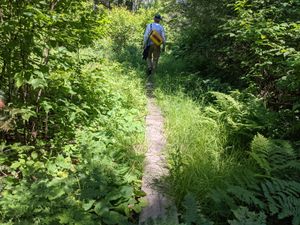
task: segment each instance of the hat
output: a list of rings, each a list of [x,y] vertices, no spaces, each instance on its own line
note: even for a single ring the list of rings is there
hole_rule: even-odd
[[[162,20],[162,18],[160,14],[156,14],[154,17],[155,19]]]

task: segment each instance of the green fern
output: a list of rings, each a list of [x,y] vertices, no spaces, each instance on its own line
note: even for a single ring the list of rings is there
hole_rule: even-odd
[[[203,214],[202,216],[199,206],[199,205],[195,197],[191,194],[187,194],[184,199],[183,204],[184,209],[185,207],[185,213],[183,214],[183,218],[184,220],[187,225],[213,225],[214,223],[205,218]]]
[[[234,209],[240,206],[245,206],[257,210],[259,214],[252,213],[246,208],[239,208],[238,210],[232,211],[237,220],[229,221],[231,225],[247,224],[251,225],[262,224],[263,215],[268,216],[276,217],[280,220],[290,218],[293,225],[300,225],[300,183],[297,181],[299,164],[296,153],[290,144],[286,141],[271,140],[266,138],[261,135],[256,135],[251,144],[250,158],[248,161],[250,165],[254,163],[254,167],[247,166],[233,177],[235,184],[228,184],[226,188],[219,188],[213,191],[210,196],[216,205],[226,204],[227,208]]]
[[[263,183],[261,185],[264,197],[266,198],[270,214],[273,215],[277,214],[279,219],[283,219],[289,217],[293,217],[293,224],[295,225],[299,224],[300,218],[300,183],[293,181],[289,181],[277,179],[273,179],[271,180],[267,180]]]
[[[241,103],[231,96],[220,92],[209,92],[211,93],[217,98],[216,102],[217,102],[219,106],[220,106],[224,109],[227,109],[236,110],[240,111],[243,107],[243,105]]]
[[[277,140],[270,140],[266,138],[261,135],[257,135],[254,139],[251,144],[251,156],[259,166],[262,170],[263,169],[268,176],[273,175],[282,174],[283,170],[288,169],[299,169],[300,165],[297,159],[297,155],[291,145],[287,141]]]
[[[246,207],[241,207],[233,211],[233,215],[234,214],[235,218],[234,220],[230,220],[228,221],[230,225],[266,225],[266,215],[262,212],[257,213],[249,211],[250,210]]]
[[[248,204],[246,205],[255,206],[261,209],[264,209],[264,202],[258,198],[261,197],[261,196],[259,192],[256,192],[252,190],[247,190],[240,186],[229,186],[229,188],[227,190],[228,193],[232,194],[238,199],[242,202]]]
[[[251,207],[256,207],[258,210],[266,212],[266,214],[274,216],[275,214],[279,220],[291,217],[293,220],[293,225],[299,225],[300,219],[300,183],[294,181],[290,181],[273,178],[271,179],[266,179],[259,183],[244,187],[240,186],[229,186],[226,191],[223,191],[223,196],[219,194],[217,197],[222,197],[224,201],[234,201],[236,205],[242,204]],[[232,202],[230,208],[234,208]],[[257,187],[260,187],[260,191],[257,190]]]
[[[229,94],[219,93],[221,92],[210,92],[215,99],[214,103],[210,107],[206,107],[205,112],[207,117],[211,117],[218,121],[222,123],[226,129],[228,142],[228,145],[232,146],[239,146],[240,148],[244,148],[244,146],[249,144],[257,132],[263,132],[266,128],[271,126],[273,118],[270,113],[256,97],[248,93],[241,93],[237,91],[234,91]]]

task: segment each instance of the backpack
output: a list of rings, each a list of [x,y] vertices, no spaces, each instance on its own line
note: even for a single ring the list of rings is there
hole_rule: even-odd
[[[152,30],[149,37],[152,42],[157,46],[158,46],[158,47],[162,45],[163,41],[163,39],[159,33],[155,30]]]

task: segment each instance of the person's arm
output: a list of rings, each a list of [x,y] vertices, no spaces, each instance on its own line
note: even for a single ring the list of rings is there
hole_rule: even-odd
[[[165,51],[166,43],[166,36],[165,31],[163,25],[162,27],[162,32],[163,44],[162,51],[164,52]]]
[[[145,31],[144,36],[144,47],[146,47],[148,40],[150,32],[150,24],[148,24]]]
[[[163,25],[162,27],[162,34],[163,42],[164,46],[166,43],[166,36],[165,31]]]

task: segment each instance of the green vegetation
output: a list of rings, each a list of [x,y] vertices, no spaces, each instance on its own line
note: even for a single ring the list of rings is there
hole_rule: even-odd
[[[133,13],[116,5],[126,5],[128,9],[136,7],[136,1],[102,1],[96,11],[92,10],[96,1],[46,0],[16,1],[2,0],[0,8],[0,96],[4,92],[6,106],[0,113],[0,223],[9,225],[22,224],[125,224],[137,224],[140,211],[146,203],[142,200],[141,181],[144,150],[144,123],[146,99],[143,85],[145,81],[144,66],[141,57],[142,36],[145,27],[155,12],[160,11],[163,15],[168,38],[167,54],[162,57],[158,71],[155,75],[155,94],[166,118],[167,149],[170,175],[165,178],[166,191],[174,198],[179,211],[179,223],[187,225],[300,225],[300,162],[300,99],[300,27],[299,0],[274,1],[242,0],[220,1],[188,0],[176,5],[174,0],[157,1]],[[168,225],[173,223],[157,220],[148,224]],[[106,5],[114,6],[109,10]]]
[[[1,112],[0,189],[0,224],[132,224],[137,222],[138,214],[146,203],[140,198],[145,194],[140,190],[144,147],[144,132],[145,98],[140,71],[132,69],[114,58],[113,47],[120,44],[118,39],[111,36],[118,31],[116,18],[128,17],[137,20],[133,15],[122,9],[111,12],[99,8],[98,12],[92,12],[92,5],[82,1],[51,1],[50,5],[45,1],[5,1],[1,4],[0,60],[1,76],[0,89],[5,92],[7,107]],[[132,26],[121,32],[127,38],[131,32],[137,34],[143,28],[141,24],[134,25],[129,21]],[[122,43],[118,52],[125,50],[127,43]],[[117,30],[111,30],[111,26]]]
[[[165,179],[169,184],[169,194],[174,197],[180,213],[180,220],[186,224],[199,224],[204,225],[213,224],[248,225],[300,224],[299,141],[299,65],[299,5],[298,1],[230,1],[191,1],[186,4],[167,4],[167,9],[169,26],[177,28],[171,34],[172,45],[169,50],[169,55],[165,57],[156,78],[157,89],[156,95],[166,117],[166,124],[170,170],[170,176]]]
[[[176,202],[183,214],[182,219],[189,224],[212,224],[205,217],[217,224],[226,224],[230,220],[229,224],[244,224],[249,216],[249,224],[267,224],[265,215],[270,215],[268,224],[273,224],[277,219],[286,225],[289,220],[281,220],[287,218],[291,218],[294,224],[298,224],[299,218],[298,210],[299,198],[299,167],[298,154],[288,141],[268,139],[257,133],[264,131],[270,121],[264,121],[266,111],[262,104],[254,101],[254,97],[247,98],[245,102],[235,99],[242,94],[235,92],[229,95],[218,92],[210,92],[215,99],[210,105],[206,101],[196,102],[182,93],[168,95],[158,92],[157,96],[167,118],[166,126],[168,139],[168,147],[170,167],[170,177],[166,178],[170,185],[170,194],[175,198]],[[250,107],[248,101],[252,101]]]

